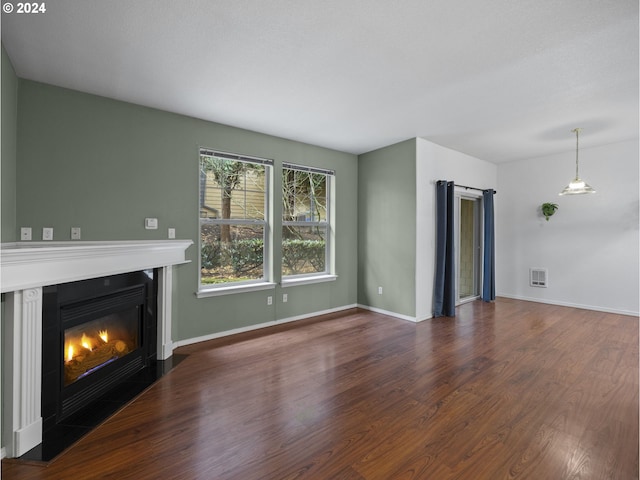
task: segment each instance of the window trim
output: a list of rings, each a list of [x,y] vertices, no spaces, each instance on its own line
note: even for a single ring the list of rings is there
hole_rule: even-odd
[[[217,284],[208,288],[201,288],[196,293],[196,298],[203,298],[227,295],[230,294],[243,293],[266,290],[274,290],[276,286],[276,283],[256,280],[257,281],[245,282],[236,282],[224,284]]]
[[[336,281],[339,276],[335,274],[319,273],[315,273],[313,274],[304,274],[292,276],[283,277],[280,284],[281,287],[284,288],[296,286]]]
[[[287,162],[283,162],[282,169],[290,169],[302,171],[306,172],[317,173],[328,175],[335,176],[335,170],[321,168],[303,165],[295,164]]]

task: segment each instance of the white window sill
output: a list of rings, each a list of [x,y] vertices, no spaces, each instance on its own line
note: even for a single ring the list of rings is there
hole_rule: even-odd
[[[319,283],[334,281],[338,278],[337,275],[325,274],[326,275],[308,276],[296,278],[294,277],[281,280],[281,287],[285,288],[295,286],[312,284]]]
[[[197,298],[202,298],[226,295],[233,294],[275,289],[276,284],[271,282],[261,282],[259,283],[236,285],[229,285],[214,287],[200,289],[196,294]]]

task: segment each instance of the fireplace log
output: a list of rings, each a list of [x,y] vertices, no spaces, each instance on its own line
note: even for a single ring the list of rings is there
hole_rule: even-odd
[[[121,357],[130,352],[130,349],[126,342],[119,340],[110,340],[109,342],[101,344],[92,350],[84,350],[83,354],[76,356],[70,361],[65,363],[65,385],[72,383],[80,376],[90,370],[103,364],[112,359]]]

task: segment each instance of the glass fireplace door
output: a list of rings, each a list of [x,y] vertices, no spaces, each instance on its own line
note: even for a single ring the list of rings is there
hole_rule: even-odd
[[[125,356],[140,347],[140,306],[136,305],[123,311],[109,314],[93,320],[88,321],[64,330],[64,383],[65,387],[97,371],[101,368]]]

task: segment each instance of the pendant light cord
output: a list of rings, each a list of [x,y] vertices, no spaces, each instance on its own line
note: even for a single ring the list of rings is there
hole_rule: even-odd
[[[576,179],[579,179],[578,165],[578,161],[579,141],[579,133],[581,129],[582,128],[576,128],[572,130],[576,133]]]

